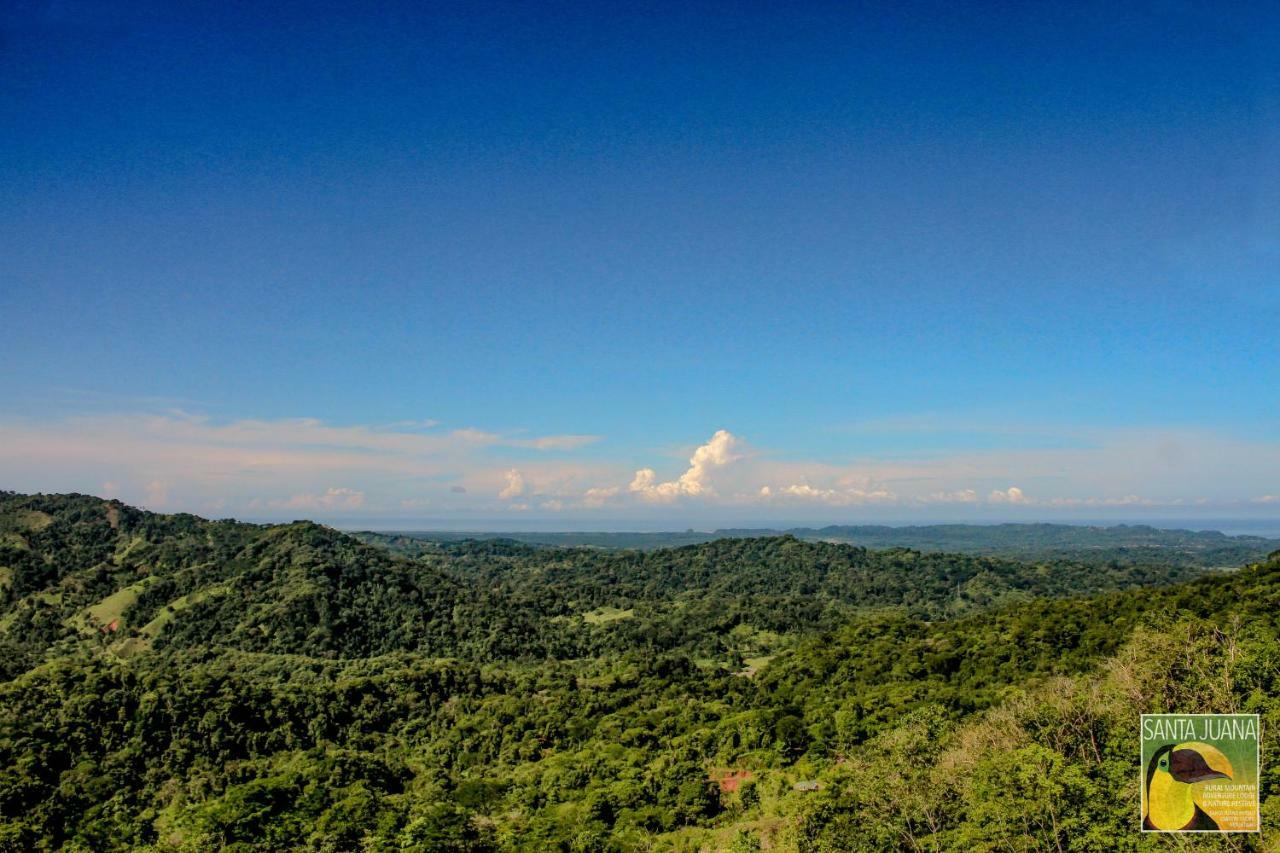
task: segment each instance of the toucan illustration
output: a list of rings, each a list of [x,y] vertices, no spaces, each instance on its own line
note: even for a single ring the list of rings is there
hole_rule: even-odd
[[[1213,779],[1232,779],[1233,769],[1227,757],[1216,748],[1206,743],[1190,742],[1181,744],[1163,746],[1154,753],[1148,765],[1145,776],[1146,806],[1142,828],[1151,830],[1218,830],[1218,823],[1195,800],[1192,784]]]

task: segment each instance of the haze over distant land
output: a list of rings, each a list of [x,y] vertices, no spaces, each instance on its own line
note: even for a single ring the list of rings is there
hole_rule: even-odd
[[[9,131],[0,153],[0,302],[6,365],[0,372],[0,488],[109,495],[156,510],[261,519],[351,520],[353,526],[668,528],[955,520],[1280,519],[1280,398],[1276,394],[1280,189],[1277,9],[1252,3],[974,7],[803,3],[787,8],[678,4],[659,13],[612,4],[380,5],[309,11],[288,5],[33,3],[0,7],[0,115]]]

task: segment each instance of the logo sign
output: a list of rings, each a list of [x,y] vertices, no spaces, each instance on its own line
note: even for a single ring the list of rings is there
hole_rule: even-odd
[[[1260,768],[1259,716],[1255,714],[1157,714],[1141,716],[1142,822],[1143,831],[1170,832],[1260,832],[1259,788]]]

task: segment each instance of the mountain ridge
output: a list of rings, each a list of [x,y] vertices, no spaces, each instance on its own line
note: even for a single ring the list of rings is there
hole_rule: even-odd
[[[310,522],[264,527],[147,514],[86,497],[9,496],[0,494],[1,566],[16,565],[26,605],[45,595],[48,624],[64,633],[0,675],[0,850],[392,849],[429,851],[710,849],[715,850],[870,851],[899,848],[908,837],[921,849],[1136,849],[1136,714],[1173,709],[1279,714],[1280,553],[1232,572],[1190,572],[1190,579],[1141,587],[1132,568],[1016,561],[800,541],[793,537],[742,539],[650,552],[533,548],[517,543],[463,542],[405,559]],[[402,616],[434,612],[430,606],[397,611],[394,593],[429,577],[454,606],[447,621],[463,658],[421,642]],[[1002,577],[1044,591],[1046,583],[1131,582],[1083,596],[1010,595],[956,610],[953,582],[990,589]],[[121,655],[117,638],[174,609],[181,590],[191,590],[149,647]],[[1280,774],[1265,764],[1259,782],[1268,826],[1278,817]],[[899,606],[838,609],[844,584]],[[789,607],[821,601],[823,618],[784,622]],[[371,632],[403,630],[410,641],[370,645]],[[258,626],[272,616],[307,616],[265,635]],[[798,630],[784,638],[761,629],[771,617]],[[501,657],[520,645],[553,640],[564,645]],[[350,645],[308,632],[322,626],[354,637]],[[0,653],[21,647],[22,635],[3,629]],[[1264,726],[1264,753],[1276,750],[1276,726]],[[93,625],[62,621],[96,607]],[[107,617],[122,620],[116,633],[102,632]],[[1027,820],[1050,809],[1054,820]]]
[[[1036,559],[1057,557],[1151,563],[1156,562],[1210,567],[1242,564],[1260,559],[1280,546],[1280,539],[1216,531],[1156,527],[1144,524],[1084,525],[1049,523],[958,524],[918,525],[832,525],[820,528],[723,528],[707,532],[548,532],[350,531],[358,538],[413,554],[429,548],[432,543],[453,543],[465,541],[508,541],[537,546],[592,547],[610,550],[645,550],[699,544],[725,538],[762,538],[789,535],[808,541],[829,541],[880,549],[902,547],[919,550]]]
[[[926,619],[946,618],[1037,595],[1064,595],[1185,580],[1202,569],[1057,561],[1030,563],[989,556],[925,553],[903,548],[881,549],[791,537],[729,538],[675,548],[638,551],[535,547],[502,539],[443,543],[405,555],[309,520],[273,525],[153,513],[87,495],[4,495],[0,494],[0,565],[6,581],[0,589],[0,641],[26,661],[68,643],[89,641],[127,655],[154,648],[223,645],[246,651],[360,657],[403,651],[487,659],[579,657],[629,647],[698,649],[701,656],[730,663],[771,654],[786,644],[785,637],[836,626],[859,614],[895,608]]]

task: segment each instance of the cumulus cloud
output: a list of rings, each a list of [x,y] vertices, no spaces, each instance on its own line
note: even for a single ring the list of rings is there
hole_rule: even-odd
[[[808,484],[793,484],[778,489],[775,495],[785,498],[791,498],[839,506],[872,503],[883,503],[897,501],[897,495],[887,489],[879,488],[870,489],[852,488],[816,488]],[[775,496],[774,490],[768,486],[763,486],[760,491],[761,497],[768,498]]]
[[[691,454],[687,468],[664,474],[594,453],[588,461],[563,455],[596,439],[582,434],[533,435],[446,427],[423,421],[347,427],[309,418],[218,420],[177,411],[86,416],[39,421],[0,415],[0,480],[19,491],[97,491],[154,509],[199,511],[216,505],[232,512],[275,510],[275,518],[304,508],[320,517],[325,509],[374,515],[431,506],[445,511],[498,512],[518,503],[523,509],[553,512],[542,503],[561,500],[564,511],[602,512],[606,507],[660,513],[685,501],[701,504],[692,513],[737,507],[806,506],[815,518],[849,505],[910,508],[949,507],[959,513],[999,512],[1020,504],[1053,514],[1087,508],[1222,505],[1262,512],[1280,504],[1280,442],[1249,441],[1233,435],[1190,431],[1082,431],[1061,447],[1035,450],[1007,449],[858,458],[841,463],[751,450],[728,430],[720,430]],[[338,482],[369,494],[368,501],[328,489]]]
[[[671,503],[682,497],[708,497],[715,494],[711,479],[712,472],[729,464],[739,458],[735,450],[738,438],[726,430],[721,429],[714,434],[708,442],[698,447],[690,459],[690,467],[675,481],[657,482],[656,472],[649,467],[637,471],[628,487],[629,491],[648,501],[658,503]]]
[[[612,487],[595,487],[587,489],[583,497],[583,504],[588,507],[599,507],[604,505],[618,496],[621,490],[618,486]]]
[[[1015,486],[1011,486],[1004,490],[993,490],[988,496],[988,501],[992,503],[1025,504],[1031,503],[1031,499],[1027,497],[1021,489]]]
[[[673,500],[680,494],[676,482],[658,484],[655,470],[649,468],[637,470],[628,488],[629,491],[652,499]]]
[[[541,458],[547,452],[575,449],[597,439],[586,434],[515,435],[469,428],[447,431],[428,421],[408,421],[372,426],[338,426],[313,418],[220,420],[180,411],[76,416],[42,423],[0,416],[0,476],[7,486],[25,490],[98,491],[153,509],[199,511],[220,500],[231,510],[350,509],[350,503],[322,499],[331,483],[345,483],[381,497],[378,506],[362,505],[361,512],[382,512],[440,482],[446,490],[455,483],[479,502],[503,489],[501,469],[490,468],[489,460],[500,454],[509,467],[517,458],[522,477],[553,487],[556,494],[580,494],[592,478],[621,476],[625,466]]]
[[[523,476],[519,470],[514,468],[509,470],[505,473],[506,482],[506,486],[498,493],[498,497],[502,499],[509,499],[517,497],[521,495],[525,492],[526,484]]]

